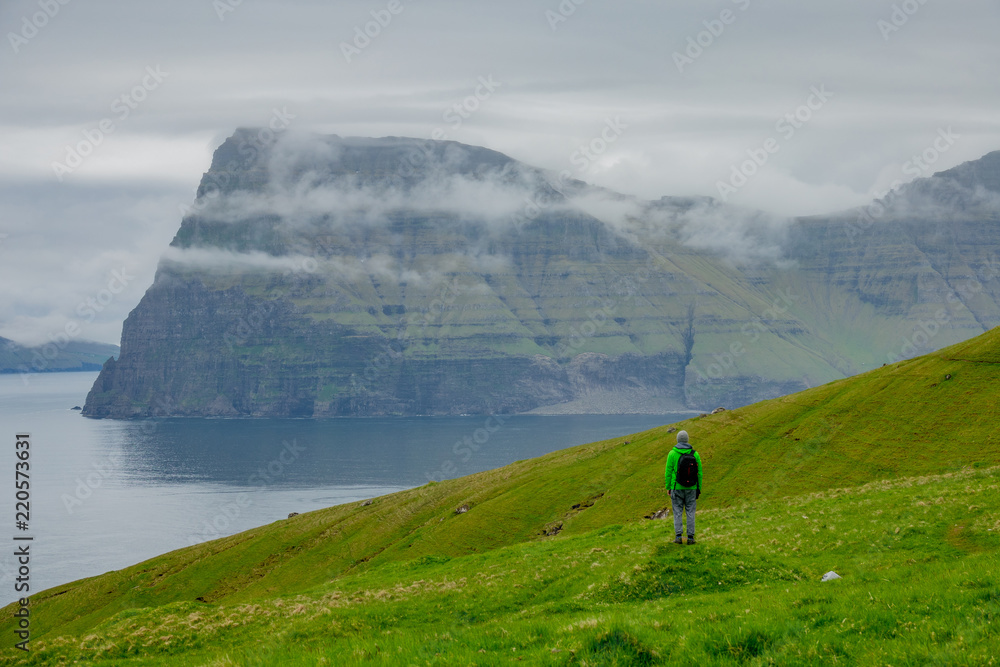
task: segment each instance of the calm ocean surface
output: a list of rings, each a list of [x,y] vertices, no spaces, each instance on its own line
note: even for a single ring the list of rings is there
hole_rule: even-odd
[[[289,512],[303,512],[380,495],[438,480],[465,475],[582,443],[625,435],[686,418],[689,414],[617,416],[515,416],[503,418],[503,425],[483,417],[229,420],[184,419],[126,422],[86,419],[70,408],[82,405],[97,373],[58,373],[27,376],[0,375],[0,436],[8,441],[0,458],[0,479],[8,480],[0,495],[10,500],[0,515],[0,525],[8,525],[7,540],[20,533],[14,526],[14,434],[30,432],[31,448],[31,592],[133,564],[161,553],[285,518]],[[0,605],[15,599],[16,565],[11,547],[0,560]]]

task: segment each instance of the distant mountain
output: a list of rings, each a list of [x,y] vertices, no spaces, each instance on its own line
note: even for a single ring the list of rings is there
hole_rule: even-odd
[[[0,372],[5,374],[16,373],[57,372],[76,371],[98,371],[109,357],[117,357],[120,348],[115,345],[85,341],[71,341],[62,345],[54,343],[35,347],[23,346],[11,340],[0,337]]]
[[[642,201],[526,165],[494,151],[450,142],[287,135],[265,145],[256,131],[240,130],[220,147],[146,295],[124,323],[121,358],[107,361],[83,409],[87,416],[122,418],[161,415],[326,417],[343,415],[474,414],[523,411],[604,413],[647,412],[738,406],[791,392],[958,342],[1000,324],[1000,204],[996,202],[998,153],[902,187],[873,205],[831,216],[783,220],[702,197]]]

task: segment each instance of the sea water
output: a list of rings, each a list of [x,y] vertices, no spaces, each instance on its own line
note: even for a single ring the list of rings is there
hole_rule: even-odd
[[[9,502],[0,504],[1,539],[31,535],[30,592],[128,566],[168,551],[287,518],[288,514],[353,502],[436,481],[466,475],[575,445],[630,434],[689,417],[689,413],[660,415],[502,416],[325,419],[169,419],[134,421],[91,420],[71,408],[82,405],[97,373],[0,375],[0,437],[8,441],[0,452],[0,492]],[[15,527],[15,434],[30,433],[30,519],[26,532]],[[14,587],[18,566],[11,547],[0,558],[0,604],[20,597]]]

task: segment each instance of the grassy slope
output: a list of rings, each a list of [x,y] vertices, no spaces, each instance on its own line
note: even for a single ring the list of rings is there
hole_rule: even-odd
[[[166,614],[171,610],[203,609],[209,615],[222,608],[339,587],[343,577],[409,578],[409,568],[444,556],[480,564],[531,549],[543,563],[547,548],[565,556],[556,545],[593,544],[604,550],[619,550],[620,536],[592,531],[622,524],[630,540],[644,541],[652,559],[662,523],[641,521],[642,516],[668,503],[662,488],[662,461],[674,438],[662,427],[631,438],[581,446],[468,477],[425,486],[377,499],[371,506],[339,506],[306,514],[223,539],[176,551],[123,570],[59,587],[32,596],[33,638],[51,642],[54,634],[86,636],[97,629],[99,637],[131,615]],[[783,398],[684,423],[707,466],[702,508],[719,508],[720,518],[749,501],[757,508],[761,499],[797,495],[909,475],[924,475],[1000,463],[1000,438],[993,433],[1000,403],[1000,329],[930,355]],[[755,540],[744,542],[734,535],[726,547],[745,560]],[[720,520],[702,510],[704,535],[721,534]],[[561,521],[564,527],[559,538],[541,538],[540,532]],[[10,636],[12,607],[5,608],[0,633]],[[449,564],[439,575],[450,580],[460,578]],[[777,569],[797,572],[795,556]],[[481,597],[469,598],[470,607],[493,604]],[[993,542],[959,551],[975,555]],[[457,516],[452,510],[466,502],[471,511]],[[503,610],[494,608],[484,619],[502,616]],[[577,583],[601,583],[596,574]],[[723,548],[709,537],[705,549]],[[573,586],[555,586],[568,595]],[[619,611],[626,615],[635,611],[627,605]]]
[[[669,545],[669,526],[658,520],[611,526],[581,535],[529,542],[459,558],[433,557],[393,563],[326,582],[300,594],[261,596],[246,602],[221,605],[182,601],[155,607],[129,609],[75,636],[68,632],[35,642],[28,664],[117,664],[126,659],[147,665],[493,665],[523,660],[531,664],[582,665],[688,664],[711,665],[754,664],[989,665],[1000,648],[1000,580],[995,569],[1000,543],[1000,467],[897,480],[699,512],[701,540],[697,547]],[[821,584],[819,575],[833,568],[844,579]],[[8,649],[0,661],[14,661]]]

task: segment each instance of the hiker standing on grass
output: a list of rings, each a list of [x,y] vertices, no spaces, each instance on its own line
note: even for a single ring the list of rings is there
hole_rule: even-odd
[[[700,456],[691,446],[688,441],[688,433],[682,429],[677,435],[677,443],[667,456],[665,475],[666,488],[671,498],[675,532],[674,544],[682,544],[682,512],[687,514],[687,545],[695,544],[695,519],[696,501],[699,496],[702,478],[702,468]]]

